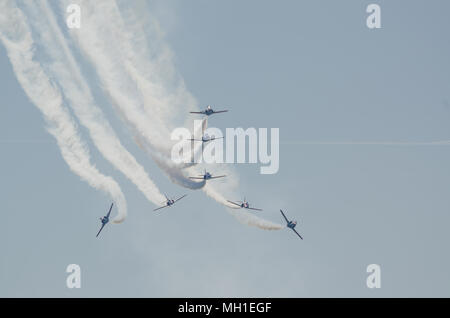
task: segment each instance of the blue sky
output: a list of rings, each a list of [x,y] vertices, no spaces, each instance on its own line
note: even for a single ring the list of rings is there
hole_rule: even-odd
[[[210,118],[210,127],[280,127],[280,171],[274,175],[259,175],[259,165],[235,165],[240,177],[240,193],[257,206],[264,208],[263,217],[280,223],[279,207],[300,222],[298,228],[306,240],[301,241],[288,231],[264,231],[243,225],[201,192],[186,190],[172,183],[134,142],[106,99],[99,95],[101,105],[123,143],[146,169],[160,188],[174,194],[189,193],[179,205],[159,215],[150,212],[155,207],[91,146],[93,162],[101,171],[115,177],[127,197],[129,216],[122,225],[107,225],[100,239],[94,238],[99,226],[98,218],[109,208],[109,199],[80,180],[66,165],[38,110],[28,99],[16,79],[4,47],[0,45],[0,146],[0,190],[2,202],[0,229],[0,296],[38,296],[85,297],[102,296],[146,297],[205,296],[306,297],[317,296],[334,297],[449,296],[450,259],[447,255],[450,199],[448,194],[450,145],[306,145],[301,142],[377,141],[400,142],[424,142],[450,139],[450,85],[449,3],[444,1],[377,1],[382,11],[382,29],[370,31],[365,24],[367,1],[153,1],[149,6],[166,34],[166,41],[175,54],[175,66],[199,104],[230,108],[230,113]],[[80,264],[82,274],[82,289],[67,289],[65,267],[72,263]],[[366,287],[366,266],[373,263],[381,265],[382,289],[370,290]]]

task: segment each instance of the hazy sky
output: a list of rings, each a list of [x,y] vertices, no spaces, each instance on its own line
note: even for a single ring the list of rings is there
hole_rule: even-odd
[[[0,197],[1,201],[0,242],[0,296],[122,297],[239,297],[331,297],[450,296],[450,258],[448,254],[450,215],[450,145],[374,145],[369,142],[422,142],[450,140],[450,26],[448,1],[259,1],[153,1],[149,7],[157,18],[175,55],[176,68],[201,106],[209,104],[230,109],[229,113],[212,116],[208,125],[219,127],[280,127],[280,171],[274,175],[259,175],[259,165],[235,165],[240,177],[240,193],[256,206],[264,208],[263,217],[281,223],[280,208],[299,221],[298,230],[305,237],[302,242],[290,230],[266,231],[243,225],[202,192],[186,190],[172,183],[134,142],[106,99],[100,100],[122,142],[148,171],[161,189],[174,195],[188,193],[187,198],[158,216],[151,211],[155,207],[91,146],[93,161],[102,172],[114,176],[127,197],[129,216],[123,224],[109,224],[98,239],[99,218],[108,210],[111,201],[71,172],[62,158],[53,137],[46,132],[44,120],[16,80],[4,47],[0,45]],[[366,5],[377,2],[381,7],[382,29],[371,30],[366,27]],[[65,266],[73,263],[81,265],[82,289],[67,289]],[[373,263],[381,265],[381,289],[366,288],[366,266]],[[303,144],[307,142],[354,142],[370,144]]]

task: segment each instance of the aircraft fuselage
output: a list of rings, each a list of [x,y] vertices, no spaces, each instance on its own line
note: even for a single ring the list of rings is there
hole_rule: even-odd
[[[296,221],[289,221],[287,225],[288,228],[294,229],[296,227],[297,223]]]
[[[206,142],[216,139],[213,137],[211,137],[207,135],[206,135],[202,137],[202,141],[205,142]]]

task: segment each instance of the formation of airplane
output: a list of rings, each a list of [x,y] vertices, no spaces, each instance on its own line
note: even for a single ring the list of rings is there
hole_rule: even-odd
[[[262,211],[262,209],[256,208],[254,208],[250,207],[249,203],[247,202],[245,198],[244,197],[244,201],[239,201],[235,202],[228,200],[227,200],[228,202],[233,204],[241,208],[243,208],[258,211]]]
[[[244,197],[244,200],[235,202],[234,201],[226,200],[230,203],[240,208],[258,211],[262,211],[262,209],[251,207]],[[303,240],[303,238],[296,230],[297,221],[293,220],[288,220],[281,208],[280,211],[287,224],[287,228],[293,230],[299,238]],[[156,211],[165,208],[170,207],[180,200],[187,196],[186,194],[176,199],[172,199],[165,195],[166,199],[163,206],[157,208],[152,211]],[[227,176],[225,175],[214,176],[205,170],[203,175],[188,177],[191,179],[196,179],[207,180],[221,178]],[[201,114],[209,116],[213,114],[226,112],[229,110],[214,111],[209,104],[205,110],[198,112],[189,112],[195,114]],[[102,224],[100,230],[97,232],[97,238],[104,227],[109,221],[110,214],[114,205],[112,204],[106,216],[100,218]],[[195,141],[200,141],[204,143],[217,139],[221,139],[222,137],[209,136],[206,132],[201,139],[197,139],[193,138],[188,140]]]
[[[297,226],[297,221],[294,220],[290,221],[289,221],[281,209],[280,210],[280,211],[282,215],[286,221],[287,223],[287,227],[293,230],[300,238],[301,239],[303,240],[302,236],[295,230],[296,224]]]
[[[288,220],[284,213],[280,208],[280,211],[287,224],[287,228],[293,230],[298,237],[303,240],[303,237],[297,232],[295,228],[297,225],[297,221],[293,220]],[[109,218],[114,204],[113,202],[108,212],[105,216],[100,218],[101,223],[101,227],[96,236],[97,238],[103,229],[105,225],[109,222]],[[254,208],[250,207],[249,203],[244,199],[244,201],[239,201],[235,202],[227,200],[229,202],[241,208],[245,208],[251,210],[262,211],[262,209]],[[153,210],[156,211],[168,207],[172,206],[174,204],[178,201],[187,196],[188,195],[184,195],[174,200],[166,196],[166,200],[165,205]],[[205,173],[201,178],[206,178],[207,173],[210,177],[208,178],[214,178],[205,169]],[[225,177],[223,176],[218,176],[215,178],[221,177]]]
[[[218,111],[213,110],[211,106],[209,105],[208,105],[205,110],[197,112],[194,111],[189,113],[196,114],[201,114],[209,116],[213,114],[228,112],[228,110],[224,110]]]
[[[100,229],[97,234],[96,236],[97,238],[104,227],[109,221],[109,217],[114,203],[112,203],[110,208],[106,216],[100,218],[101,224],[102,224]]]
[[[214,176],[210,175],[212,174],[210,173],[205,170],[205,173],[202,175],[197,176],[199,177],[188,177],[191,179],[196,179],[207,180],[221,178],[226,176],[227,175]]]
[[[172,199],[166,196],[165,194],[166,200],[165,205],[157,208],[152,211],[156,211],[164,208],[169,207],[176,203],[178,201],[187,196],[186,194],[176,199]]]

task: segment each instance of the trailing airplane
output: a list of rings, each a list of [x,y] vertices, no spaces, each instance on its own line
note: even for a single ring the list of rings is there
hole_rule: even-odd
[[[297,221],[294,220],[290,221],[289,221],[281,209],[280,210],[280,211],[282,215],[286,221],[287,223],[287,227],[291,229],[303,240],[302,236],[295,230],[296,224],[297,226]]]
[[[209,116],[213,114],[228,112],[228,110],[224,110],[218,111],[213,110],[211,106],[209,105],[208,105],[205,110],[197,112],[191,112],[189,113],[196,114],[201,114]]]
[[[166,198],[165,205],[161,207],[159,207],[153,210],[154,211],[156,211],[167,207],[171,207],[173,205],[178,201],[188,195],[184,195],[176,199],[175,200],[170,198],[165,195]]]
[[[204,143],[218,139],[223,139],[223,137],[215,137],[214,135],[210,136],[209,134],[205,133],[202,137],[201,139],[197,139],[193,138],[187,140],[194,141],[200,141]]]
[[[207,180],[221,178],[226,176],[227,175],[213,176],[208,172],[207,172],[205,168],[205,173],[202,175],[197,176],[199,177],[188,177],[191,179],[196,179]]]
[[[100,218],[101,223],[102,223],[101,227],[96,236],[97,237],[98,237],[104,226],[109,222],[109,218],[113,205],[113,203],[112,203],[110,208],[109,211],[106,216]]]
[[[241,208],[249,209],[251,210],[262,211],[262,209],[256,208],[254,208],[250,207],[249,203],[246,200],[244,196],[244,201],[239,201],[235,202],[228,200],[227,200],[228,202],[240,207]]]

